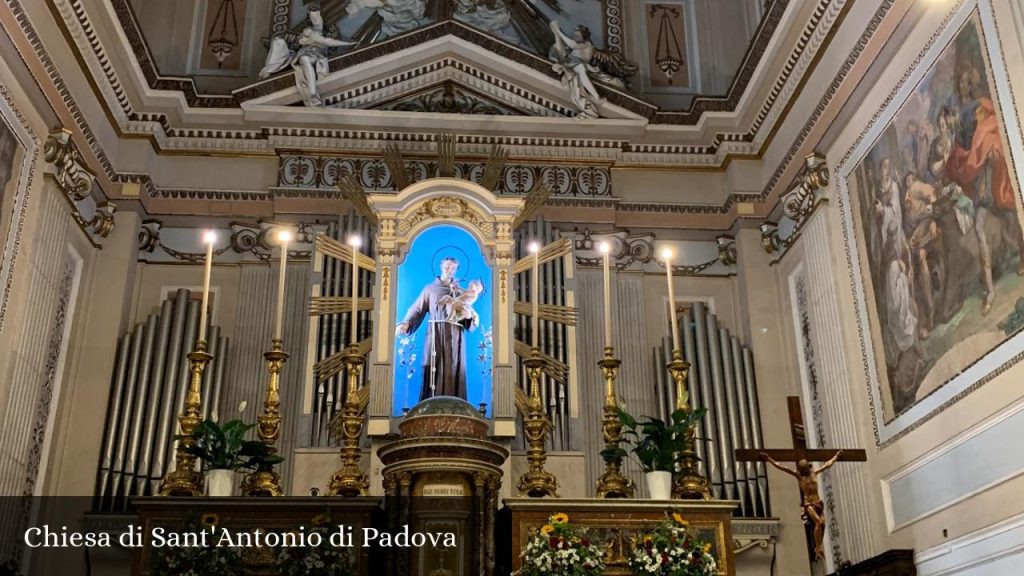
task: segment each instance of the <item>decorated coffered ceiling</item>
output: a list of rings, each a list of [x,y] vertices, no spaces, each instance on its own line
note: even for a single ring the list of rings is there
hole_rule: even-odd
[[[847,73],[868,40],[894,3],[865,8],[858,17],[870,25],[862,36],[848,38],[834,70],[822,73],[816,96],[803,91],[838,28],[855,8],[849,0],[742,2],[711,0],[620,1],[612,0],[390,0],[386,9],[373,0],[323,0],[317,3],[275,0],[181,0],[155,3],[138,0],[43,0],[36,5],[9,0],[33,55],[77,120],[76,140],[111,200],[136,203],[149,213],[250,215],[267,217],[283,212],[319,213],[344,209],[346,203],[325,180],[293,181],[287,167],[371,166],[393,145],[411,162],[430,169],[441,134],[452,134],[455,155],[470,175],[498,145],[509,160],[498,180],[506,194],[522,194],[516,178],[554,178],[553,212],[629,226],[692,226],[707,230],[727,230],[740,218],[767,216],[800,169],[803,139],[769,154],[775,135],[787,120],[798,130],[806,118],[791,117],[792,102],[803,95],[824,106]],[[302,44],[297,37],[311,32],[325,39],[322,68],[316,66],[315,103],[289,65],[270,69],[275,42],[297,60]],[[586,35],[578,26],[585,26],[597,55],[588,62],[597,97],[572,92],[577,60],[554,49],[580,45]],[[387,190],[394,185],[384,177],[369,189]]]

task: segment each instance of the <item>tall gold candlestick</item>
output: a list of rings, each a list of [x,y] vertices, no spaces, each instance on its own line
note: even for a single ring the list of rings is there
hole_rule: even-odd
[[[198,336],[198,340],[205,342],[206,340],[208,305],[211,277],[213,250],[213,246],[216,241],[216,233],[212,231],[206,231],[203,236],[203,241],[206,245],[206,252],[204,266],[204,276],[202,292],[202,300]]]
[[[280,435],[281,416],[280,411],[280,378],[283,367],[289,356],[283,349],[283,309],[285,290],[287,249],[292,236],[289,230],[282,230],[277,234],[281,245],[281,259],[279,275],[276,323],[271,351],[264,353],[269,376],[263,412],[257,419],[257,429],[259,440],[268,446],[270,455],[276,455],[276,443]],[[242,493],[247,496],[283,496],[280,476],[271,465],[260,467],[247,475],[242,485]]]
[[[523,360],[529,379],[529,394],[526,412],[523,417],[525,437],[529,447],[527,453],[529,468],[520,478],[517,486],[521,495],[533,498],[550,497],[558,497],[557,490],[558,486],[557,477],[544,469],[547,457],[545,446],[548,433],[553,426],[544,411],[539,389],[539,382],[544,362],[537,347],[533,347],[529,358]]]
[[[603,273],[604,307],[604,345],[605,349],[609,349],[613,347],[612,338],[612,323],[611,304],[610,283],[609,256],[610,248],[608,242],[601,242],[600,249],[603,255]]]
[[[272,350],[264,353],[269,376],[267,391],[265,396],[263,413],[257,418],[257,431],[259,440],[268,446],[270,455],[277,454],[276,443],[280,435],[281,418],[280,411],[280,376],[289,354],[283,350],[283,342],[275,338],[272,343]],[[242,493],[247,496],[265,496],[276,497],[284,494],[279,473],[271,465],[260,467],[245,477],[242,486]]]
[[[201,421],[201,385],[206,367],[213,358],[207,353],[205,340],[198,340],[195,344],[195,348],[187,357],[190,363],[190,377],[183,410],[178,419],[181,438],[176,451],[174,469],[165,476],[160,487],[160,494],[164,496],[199,496],[203,494],[204,479],[196,469],[196,458],[185,451],[195,443],[191,436]]]
[[[676,316],[672,268],[671,262],[673,255],[672,248],[666,247],[662,251],[662,255],[665,263],[667,276],[670,322],[672,336],[673,350],[680,350],[678,323]]]
[[[357,327],[358,329],[357,316],[358,281],[359,271],[357,257],[359,253],[359,248],[362,244],[361,239],[357,236],[351,236],[348,241],[352,251],[352,279],[351,302],[351,321],[350,346],[354,347],[358,345]]]
[[[699,460],[695,451],[695,431],[693,425],[686,430],[684,447],[677,455],[678,466],[673,479],[672,498],[706,500],[712,498],[707,478],[699,474],[698,465]],[[690,364],[683,359],[681,350],[677,348],[673,353],[672,360],[667,366],[676,388],[677,397],[676,411],[683,411],[688,414],[691,410],[688,400],[685,384]]]
[[[529,249],[533,255],[531,299],[532,309],[531,329],[532,343],[533,348],[539,348],[539,278],[538,274],[539,264],[539,253],[540,247],[537,242],[531,242]]]
[[[359,445],[365,418],[366,395],[360,391],[361,375],[365,360],[353,345],[342,357],[347,368],[348,378],[348,391],[342,412],[335,417],[331,424],[333,431],[342,441],[341,455],[342,467],[334,474],[329,482],[329,494],[333,496],[354,497],[368,495],[369,481],[367,475],[363,473],[360,467],[361,451]]]
[[[598,362],[605,380],[605,392],[604,415],[602,421],[603,438],[607,452],[604,456],[606,467],[597,483],[597,498],[632,498],[635,493],[635,483],[621,473],[622,456],[618,454],[608,455],[620,451],[622,423],[619,414],[620,410],[615,387],[617,374],[622,362],[615,357],[613,348],[605,346],[603,359]]]

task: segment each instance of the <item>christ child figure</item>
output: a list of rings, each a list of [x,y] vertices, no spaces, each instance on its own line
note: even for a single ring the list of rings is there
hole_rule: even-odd
[[[456,294],[442,297],[439,303],[443,306],[447,314],[446,321],[457,323],[471,330],[475,328],[479,321],[479,316],[472,306],[483,291],[483,283],[478,280],[472,280],[467,287]]]

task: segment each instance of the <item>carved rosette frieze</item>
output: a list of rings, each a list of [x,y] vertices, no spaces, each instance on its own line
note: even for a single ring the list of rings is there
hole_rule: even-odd
[[[106,200],[101,191],[93,192],[95,177],[86,165],[82,155],[73,141],[69,129],[59,128],[50,132],[44,146],[44,160],[50,164],[50,172],[57,186],[69,201],[72,207],[72,217],[84,232],[98,245],[99,240],[108,236],[113,229],[115,206]]]
[[[284,190],[316,190],[334,194],[342,182],[351,175],[362,188],[378,192],[397,191],[403,188],[402,184],[416,182],[438,173],[441,161],[437,159],[419,159],[403,157],[396,149],[390,153],[390,162],[385,158],[347,158],[298,154],[281,155],[278,167],[278,188]],[[508,163],[506,151],[492,151],[492,155],[485,161],[460,161],[452,159],[452,176],[479,184],[499,195],[527,195],[537,184],[547,184],[553,197],[576,197],[611,200],[612,196],[611,170],[606,166],[553,164],[526,164]],[[393,171],[399,165],[404,165],[405,173],[396,177]],[[394,160],[401,157],[400,163]]]

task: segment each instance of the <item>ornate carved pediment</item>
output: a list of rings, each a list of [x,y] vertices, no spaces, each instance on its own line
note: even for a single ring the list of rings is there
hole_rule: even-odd
[[[528,114],[509,105],[487,98],[453,82],[445,82],[440,85],[377,105],[374,109],[394,111],[482,115],[505,116],[523,116]]]

